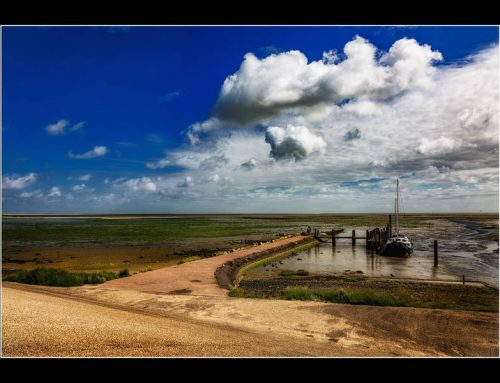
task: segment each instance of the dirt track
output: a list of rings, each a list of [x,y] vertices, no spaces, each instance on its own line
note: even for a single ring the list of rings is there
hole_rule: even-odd
[[[15,284],[3,283],[2,298],[2,345],[4,356],[446,356],[498,356],[498,314],[462,311],[344,305],[310,302],[241,299],[224,297],[161,295],[121,290],[102,289],[98,285],[73,288],[56,288]]]
[[[239,258],[247,256],[253,253],[264,251],[303,240],[303,236],[294,236],[239,250],[234,252],[183,264],[163,268],[145,273],[139,273],[127,278],[117,279],[103,283],[102,288],[118,289],[138,291],[159,294],[183,294],[217,296],[227,296],[227,290],[220,288],[217,284],[214,274],[217,268],[226,262]]]

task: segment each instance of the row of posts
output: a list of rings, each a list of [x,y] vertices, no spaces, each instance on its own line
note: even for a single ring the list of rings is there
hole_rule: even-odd
[[[384,230],[380,233],[384,240],[388,240],[392,235],[392,226],[391,217],[389,214],[389,224],[386,230]],[[366,242],[366,249],[369,250],[371,249],[372,257],[374,252],[375,242],[373,241],[369,241],[370,232],[366,230],[365,240]],[[438,241],[434,239],[434,266],[438,266]],[[332,228],[331,234],[332,238],[332,245],[335,246],[336,242],[335,230]],[[352,230],[352,246],[355,246],[356,240],[355,234],[355,230]],[[314,230],[314,236],[319,238],[320,231],[316,227]]]

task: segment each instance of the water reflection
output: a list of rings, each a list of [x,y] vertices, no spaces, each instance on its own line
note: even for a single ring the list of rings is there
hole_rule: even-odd
[[[498,287],[498,255],[494,252],[498,247],[496,242],[487,241],[461,240],[461,246],[456,246],[456,241],[440,241],[439,266],[434,266],[432,246],[427,246],[426,240],[420,242],[419,248],[424,250],[415,250],[411,257],[405,258],[383,257],[366,250],[364,240],[358,240],[356,246],[352,246],[349,239],[337,240],[337,246],[332,246],[331,242],[326,242],[285,259],[278,265],[278,269],[298,270],[303,269],[315,274],[325,274],[329,275],[347,273],[356,273],[362,275],[401,278],[452,280],[462,281],[462,274],[469,280],[482,281]]]

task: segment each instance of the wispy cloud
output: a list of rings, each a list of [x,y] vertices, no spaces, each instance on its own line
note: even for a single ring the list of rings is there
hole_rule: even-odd
[[[92,174],[88,173],[80,176],[71,176],[67,178],[70,180],[88,181],[92,178]]]
[[[31,185],[36,182],[37,178],[37,173],[30,173],[24,176],[18,176],[14,175],[2,177],[2,189],[23,189]]]
[[[165,137],[161,134],[155,133],[151,133],[146,136],[146,140],[149,142],[153,144],[158,145],[164,144],[165,140]]]
[[[103,156],[107,154],[109,149],[105,146],[95,146],[93,149],[81,154],[75,154],[71,152],[67,153],[69,158],[78,159],[89,159]]]
[[[44,196],[42,191],[38,189],[39,190],[36,190],[31,192],[25,191],[20,194],[20,197],[28,199],[29,198],[35,198],[39,199],[44,197],[42,196]]]
[[[148,162],[146,165],[147,168],[152,169],[159,169],[164,168],[170,165],[171,164],[170,160],[166,159],[160,159],[160,160],[153,162]]]
[[[86,121],[81,121],[77,123],[72,126],[69,130],[72,131],[77,131],[84,127],[86,123]]]
[[[180,89],[176,89],[176,90],[169,92],[159,97],[158,98],[158,102],[161,103],[166,103],[171,101],[181,96],[181,91]]]
[[[273,54],[277,54],[283,51],[284,50],[276,45],[272,44],[260,48],[260,49],[264,54],[268,55]]]
[[[74,132],[80,130],[86,123],[85,121],[81,121],[71,126],[70,127],[70,122],[67,120],[62,119],[53,124],[48,125],[45,129],[47,133],[47,134],[56,136],[59,135],[64,135],[68,133],[69,132]]]

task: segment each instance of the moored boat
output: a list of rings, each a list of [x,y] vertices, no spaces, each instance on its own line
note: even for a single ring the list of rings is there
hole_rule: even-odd
[[[397,179],[396,186],[395,217],[396,215],[396,232],[393,237],[391,232],[391,234],[385,245],[380,253],[381,255],[385,256],[402,257],[406,257],[411,255],[413,251],[413,247],[412,243],[408,237],[400,233],[399,228],[399,179]]]

